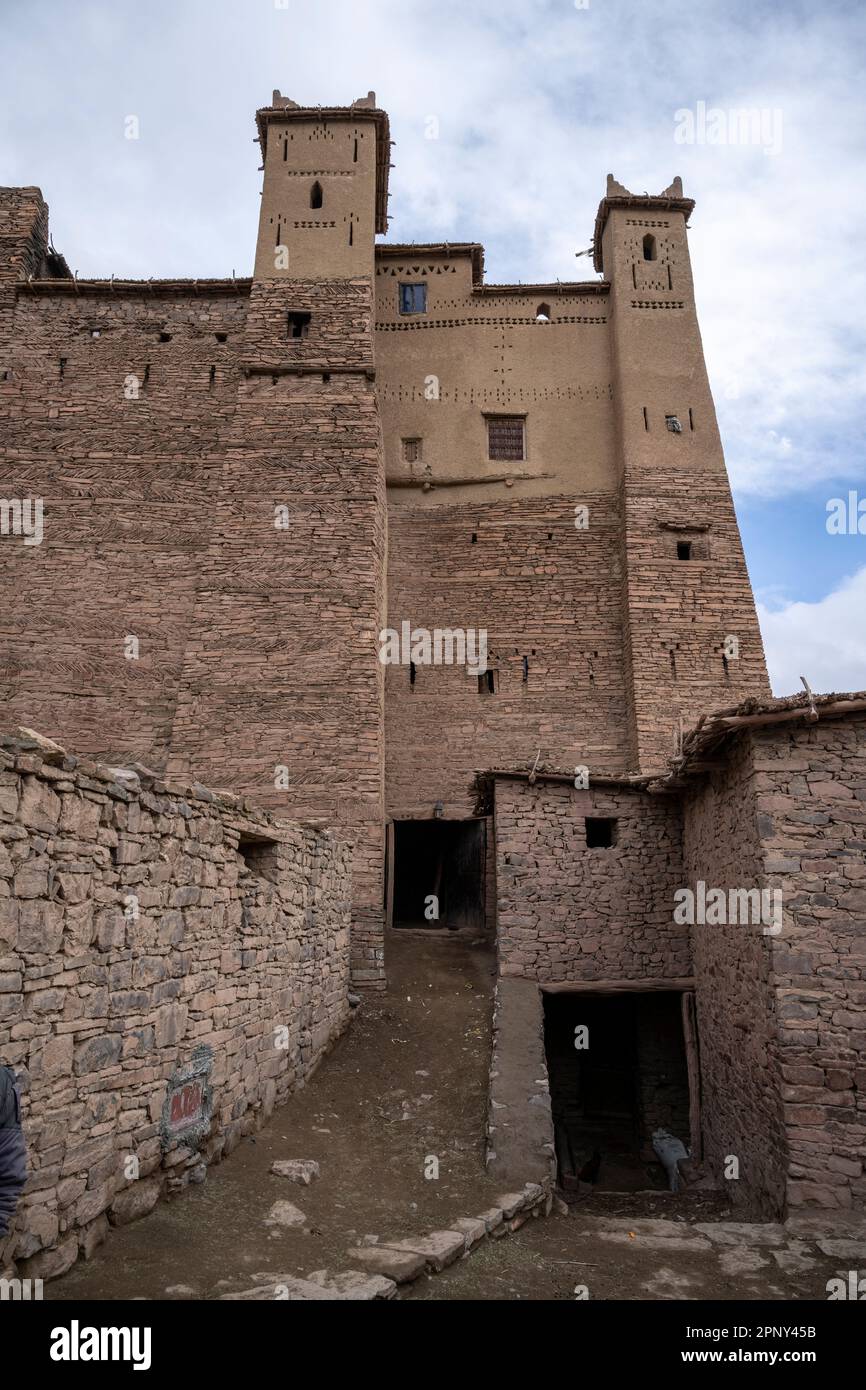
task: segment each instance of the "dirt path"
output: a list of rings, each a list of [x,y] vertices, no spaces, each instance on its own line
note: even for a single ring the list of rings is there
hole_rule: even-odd
[[[250,1274],[265,1271],[303,1275],[318,1269],[340,1270],[353,1267],[346,1250],[365,1236],[400,1237],[442,1228],[454,1217],[486,1208],[499,1188],[485,1179],[483,1171],[494,961],[488,945],[464,933],[395,933],[387,942],[389,991],[365,997],[353,1024],[308,1085],[223,1163],[210,1169],[206,1183],[160,1205],[144,1220],[113,1232],[92,1258],[45,1288],[47,1299],[207,1298],[250,1285]],[[272,1161],[282,1158],[315,1159],[321,1166],[321,1178],[305,1188],[270,1173]],[[300,1229],[270,1228],[264,1224],[274,1202],[293,1202],[308,1218]],[[439,1158],[439,1180],[424,1178],[425,1159]]]
[[[352,1026],[308,1085],[224,1163],[211,1169],[206,1183],[162,1204],[141,1222],[114,1231],[92,1259],[44,1288],[47,1300],[216,1298],[280,1276],[359,1268],[350,1250],[367,1236],[390,1239],[445,1229],[456,1216],[472,1216],[492,1206],[501,1189],[483,1173],[494,961],[488,945],[463,934],[395,933],[388,940],[389,990],[366,998]],[[803,1235],[786,1228],[738,1225],[720,1196],[594,1193],[545,1220],[532,1220],[507,1239],[490,1240],[440,1274],[401,1288],[400,1298],[434,1300],[566,1300],[582,1285],[591,1299],[827,1299],[827,1281],[866,1261],[866,1232],[830,1251],[817,1245],[832,1223]],[[314,1159],[321,1165],[321,1177],[306,1188],[270,1173],[275,1159]],[[265,1224],[274,1203],[282,1200],[301,1208],[305,1223],[294,1230]],[[439,1159],[439,1180],[424,1178],[428,1157]]]

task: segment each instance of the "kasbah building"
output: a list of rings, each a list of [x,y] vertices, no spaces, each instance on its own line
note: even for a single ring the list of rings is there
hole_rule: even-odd
[[[487,284],[482,245],[387,242],[391,147],[388,117],[371,94],[349,106],[305,108],[278,93],[256,116],[264,170],[253,278],[136,282],[77,279],[48,237],[48,211],[38,188],[0,189],[0,392],[3,507],[0,787],[0,1050],[27,1080],[25,1122],[33,1172],[17,1254],[22,1272],[60,1274],[118,1223],[202,1175],[307,1078],[348,1021],[352,996],[384,987],[391,943],[403,932],[483,932],[494,943],[498,970],[487,1160],[502,1181],[568,1184],[598,1140],[652,1157],[651,1134],[662,1127],[691,1148],[691,1172],[727,1191],[744,1215],[769,1221],[809,1207],[833,1219],[863,1210],[866,1179],[866,694],[772,696],[698,331],[687,234],[693,204],[678,179],[653,196],[632,193],[609,175],[592,234],[593,280],[550,284]],[[42,543],[14,535],[14,499],[44,499]],[[781,916],[734,911],[744,901],[781,904]],[[130,1151],[141,1161],[137,1188],[116,1161]],[[580,1024],[600,1040],[583,1055],[573,1044]],[[286,1019],[287,1044],[275,1050],[274,1027]],[[689,887],[696,911],[674,911]]]

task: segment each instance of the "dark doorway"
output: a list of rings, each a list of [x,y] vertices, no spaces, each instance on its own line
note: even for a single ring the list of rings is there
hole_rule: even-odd
[[[455,821],[430,819],[395,822],[393,829],[394,861],[393,926],[434,929],[485,928],[485,823],[482,819]]]
[[[667,1179],[652,1147],[653,1130],[666,1128],[688,1147],[690,1142],[689,1082],[680,994],[672,992],[639,992],[614,994],[562,992],[544,993],[545,1040],[560,1185],[576,1189],[581,1179],[609,1192],[667,1187]]]

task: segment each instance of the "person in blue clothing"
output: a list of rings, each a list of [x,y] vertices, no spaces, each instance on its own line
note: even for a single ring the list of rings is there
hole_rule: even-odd
[[[27,1177],[26,1148],[20,1115],[20,1098],[14,1073],[8,1067],[0,1066],[0,1248],[12,1225],[19,1198]]]

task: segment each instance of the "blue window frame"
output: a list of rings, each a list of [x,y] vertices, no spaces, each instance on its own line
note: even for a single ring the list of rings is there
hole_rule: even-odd
[[[401,314],[422,314],[427,312],[427,283],[401,283],[399,287],[399,310]]]

